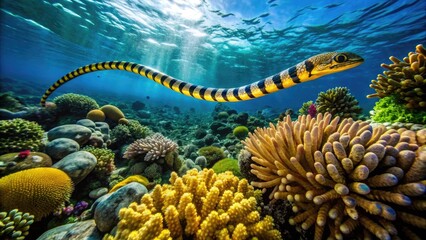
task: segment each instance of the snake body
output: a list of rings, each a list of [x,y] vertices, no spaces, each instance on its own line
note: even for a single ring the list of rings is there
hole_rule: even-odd
[[[207,101],[226,102],[232,102],[243,101],[261,97],[274,92],[305,82],[313,80],[326,75],[346,70],[360,65],[364,60],[359,56],[353,53],[347,52],[327,52],[309,58],[281,72],[256,82],[236,88],[216,88],[206,87],[189,83],[172,77],[146,66],[135,63],[124,61],[109,61],[90,64],[74,70],[63,76],[47,89],[41,99],[40,104],[44,107],[47,99],[53,92],[62,85],[77,77],[87,73],[103,70],[120,70],[135,73],[154,81],[172,90],[188,96]]]

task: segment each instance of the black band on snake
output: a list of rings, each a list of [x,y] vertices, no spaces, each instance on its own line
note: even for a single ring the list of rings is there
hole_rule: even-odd
[[[328,52],[311,57],[281,72],[256,82],[236,88],[212,88],[193,84],[179,80],[148,67],[135,63],[123,61],[111,61],[95,63],[82,67],[70,72],[58,80],[45,92],[39,103],[44,107],[47,99],[57,88],[69,81],[81,75],[92,72],[103,70],[121,70],[135,73],[152,80],[172,90],[191,97],[208,101],[225,102],[232,102],[243,101],[261,97],[274,92],[305,82],[313,80],[326,75],[346,70],[360,65],[364,60],[359,56],[353,53],[347,52]]]

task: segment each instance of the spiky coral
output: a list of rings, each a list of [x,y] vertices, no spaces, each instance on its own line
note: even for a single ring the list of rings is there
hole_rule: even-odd
[[[315,120],[308,116],[301,116],[293,123],[289,117],[275,126],[271,124],[269,128],[259,128],[243,142],[252,156],[251,172],[262,180],[251,183],[255,186],[262,188],[273,188],[270,198],[290,200],[294,204],[293,209],[296,214],[289,223],[298,224],[305,230],[315,226],[315,239],[322,239],[324,232],[337,239],[347,236],[353,237],[362,235],[366,237],[372,234],[381,239],[389,239],[393,236],[404,236],[409,232],[415,236],[411,227],[426,229],[424,214],[425,208],[424,202],[426,170],[426,152],[424,131],[417,135],[412,131],[387,130],[383,125],[373,129],[367,122],[344,119],[339,123],[339,116],[333,119],[329,113],[319,114]]]
[[[44,131],[38,123],[18,118],[11,120],[0,120],[0,154],[12,152],[18,152],[24,150],[28,150],[37,151],[41,147]]]
[[[144,160],[149,162],[154,161],[160,158],[164,158],[167,154],[172,152],[176,150],[178,146],[176,143],[159,133],[154,134],[146,138],[137,140],[128,147],[123,157],[129,159],[137,159],[143,156]]]
[[[84,116],[90,111],[99,108],[99,106],[95,100],[87,96],[78,94],[71,93],[67,93],[54,98],[53,102],[57,105],[57,111],[63,113],[69,113],[74,115],[83,117]]]
[[[358,102],[353,95],[349,94],[349,89],[345,87],[337,87],[328,90],[325,92],[320,92],[317,99],[315,103],[316,109],[318,113],[324,113],[328,112],[335,116],[346,117],[350,117],[354,119],[357,119],[362,110],[358,104]]]
[[[18,209],[14,209],[8,212],[0,212],[0,236],[2,239],[23,240],[29,234],[28,229],[29,231],[30,226],[34,221],[34,216],[27,213],[21,213]]]
[[[394,95],[400,100],[404,102],[407,108],[419,108],[426,109],[426,50],[421,44],[416,46],[416,51],[408,53],[408,57],[404,57],[403,61],[402,61],[392,55],[389,59],[394,63],[388,65],[384,63],[380,65],[387,70],[377,76],[377,80],[372,80],[370,87],[374,89],[377,93],[367,95],[368,98],[377,97],[383,98],[387,96]]]
[[[64,172],[55,168],[43,167],[20,171],[6,176],[0,179],[0,209],[9,210],[17,208],[24,212],[28,212],[34,215],[36,220],[40,220],[41,218],[62,207],[64,202],[68,201],[73,190],[73,185],[69,176]]]
[[[157,185],[151,193],[143,195],[140,205],[133,203],[128,207],[120,210],[120,219],[115,237],[110,236],[106,239],[228,239],[281,239],[280,233],[273,228],[273,220],[269,215],[262,219],[257,209],[257,203],[253,189],[245,179],[240,180],[229,172],[216,175],[212,169],[199,172],[193,169],[181,178],[173,172],[170,179],[171,185]]]

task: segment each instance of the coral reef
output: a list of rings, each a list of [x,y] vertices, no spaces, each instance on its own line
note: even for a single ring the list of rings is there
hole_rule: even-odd
[[[56,105],[57,107],[57,111],[60,113],[67,113],[78,116],[79,117],[84,117],[90,111],[99,108],[99,106],[95,100],[87,96],[78,94],[71,93],[67,93],[54,98],[53,101]]]
[[[383,98],[387,96],[394,95],[396,96],[398,100],[403,102],[408,109],[417,108],[426,109],[426,49],[420,44],[416,46],[416,51],[408,53],[408,57],[404,57],[402,61],[392,55],[389,59],[393,62],[390,64],[381,64],[381,66],[387,70],[377,76],[377,79],[371,81],[370,87],[374,89],[377,93],[367,95],[368,98],[377,97]]]
[[[129,159],[138,159],[142,157],[144,161],[148,161],[149,162],[157,160],[157,159],[166,157],[166,155],[171,153],[175,151],[178,146],[176,143],[159,133],[154,134],[146,138],[137,140],[129,146],[125,152],[123,157]]]
[[[388,130],[382,125],[373,129],[367,122],[344,119],[339,123],[340,117],[332,118],[331,114],[317,114],[317,118],[303,115],[293,122],[289,117],[276,125],[270,124],[270,128],[259,128],[244,141],[246,148],[252,155],[251,172],[261,180],[252,182],[254,186],[266,189],[271,189],[270,198],[287,200],[293,203],[294,216],[289,223],[298,225],[305,230],[315,226],[315,239],[322,239],[323,235],[328,235],[332,238],[369,238],[373,235],[380,239],[388,239],[399,236],[420,239],[419,232],[426,229],[425,208],[424,202],[426,171],[426,151],[424,131]]]
[[[38,167],[48,167],[52,166],[52,160],[47,154],[40,152],[30,152],[24,151],[19,153],[17,152],[0,155],[0,177],[16,172],[27,169]]]
[[[299,115],[306,115],[308,114],[308,110],[311,105],[315,103],[312,101],[306,101],[308,102],[304,102],[301,107],[298,111]]]
[[[247,137],[249,131],[247,127],[245,126],[238,126],[233,129],[233,135],[239,139],[245,139],[243,138]]]
[[[345,87],[336,87],[323,92],[319,93],[315,103],[317,113],[326,113],[326,112],[330,113],[334,116],[346,117],[350,117],[356,120],[360,114],[361,114],[362,110],[358,104],[358,102],[353,95],[349,94],[349,89]]]
[[[406,108],[404,104],[398,100],[398,98],[394,95],[390,95],[392,96],[387,96],[382,98],[375,104],[374,108],[374,114],[371,119],[380,123],[388,122],[392,123],[396,122],[409,123],[413,123],[426,124],[426,112],[418,109],[412,109]]]
[[[92,173],[94,173],[99,179],[106,180],[116,168],[114,162],[115,154],[112,150],[105,148],[98,148],[91,146],[86,146],[81,150],[86,151],[92,153],[96,158],[97,159],[97,163]]]
[[[104,122],[106,117],[104,112],[99,109],[93,109],[87,113],[86,118],[91,120],[95,122]]]
[[[134,120],[130,120],[129,119],[128,124],[124,125],[125,124],[120,124],[114,127],[111,132],[112,145],[114,146],[118,146],[126,144],[130,144],[138,139],[144,138],[151,134],[151,131],[148,127],[141,125],[138,121]]]
[[[113,120],[113,121],[118,122],[122,119],[125,118],[124,114],[118,107],[111,105],[104,105],[98,110],[100,110],[104,113],[106,118]]]
[[[27,213],[21,213],[18,209],[14,209],[7,212],[0,212],[0,239],[23,240],[29,234],[29,230],[30,226],[34,221],[34,216]]]
[[[226,158],[216,162],[212,167],[212,168],[216,174],[221,173],[228,171],[231,171],[233,174],[234,175],[240,178],[242,177],[241,174],[239,167],[238,160],[230,158]]]
[[[152,192],[143,196],[141,200],[141,204],[131,203],[128,208],[120,209],[120,220],[115,235],[107,235],[104,239],[220,239],[281,239],[281,234],[274,227],[273,219],[269,216],[261,217],[257,209],[257,203],[253,189],[245,179],[239,180],[229,172],[216,175],[212,169],[199,172],[193,169],[181,178],[173,172],[170,179],[171,185],[157,185]]]
[[[0,209],[9,211],[16,208],[24,212],[30,213],[34,215],[36,221],[61,208],[66,201],[68,201],[73,190],[73,184],[69,176],[64,172],[55,168],[41,167],[21,171],[19,172],[8,175],[0,179]]]
[[[115,192],[116,191],[120,188],[128,184],[129,183],[133,182],[137,182],[142,184],[147,187],[150,185],[148,179],[143,176],[139,175],[132,175],[119,182],[112,187],[109,191],[109,193]]]
[[[24,150],[28,150],[37,151],[41,147],[44,131],[38,123],[18,118],[11,120],[0,120],[0,154],[8,153],[13,152],[18,152]]]
[[[224,152],[221,148],[214,146],[207,146],[199,149],[198,152],[199,156],[203,156],[206,158],[207,162],[207,166],[210,167],[214,165],[215,163],[221,159],[227,158]]]

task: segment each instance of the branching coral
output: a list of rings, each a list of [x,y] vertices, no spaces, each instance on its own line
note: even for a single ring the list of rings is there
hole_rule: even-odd
[[[18,209],[14,209],[8,212],[0,212],[0,238],[2,239],[23,240],[29,234],[28,229],[29,231],[30,226],[34,221],[34,216],[27,213],[21,213]]]
[[[112,172],[116,169],[114,162],[115,154],[112,150],[105,148],[97,148],[90,146],[86,146],[86,147],[81,150],[83,150],[91,153],[96,157],[97,161],[97,163],[93,171],[93,173],[97,175],[98,178],[103,179],[107,179]]]
[[[18,152],[24,150],[28,150],[37,151],[41,147],[44,131],[38,123],[18,118],[11,120],[0,120],[0,154],[12,152]]]
[[[407,57],[404,57],[402,61],[392,55],[389,59],[394,63],[388,64],[381,64],[382,67],[388,69],[377,76],[377,80],[372,80],[370,87],[374,89],[376,93],[368,95],[367,98],[378,97],[383,98],[394,94],[399,100],[404,101],[406,108],[426,108],[426,49],[421,45],[416,45],[416,52],[410,52]]]
[[[176,143],[159,133],[154,134],[146,138],[137,140],[128,147],[123,157],[129,159],[136,159],[140,157],[144,156],[144,160],[149,162],[154,161],[160,158],[164,158],[167,154],[172,152],[176,150],[178,146]]]
[[[335,116],[346,117],[350,117],[356,120],[362,110],[358,104],[358,102],[353,95],[350,94],[348,88],[344,87],[338,87],[327,90],[326,92],[320,92],[315,103],[317,113],[323,113],[328,112]]]
[[[271,198],[293,201],[293,210],[296,214],[289,222],[300,225],[305,230],[315,226],[315,239],[322,239],[323,234],[329,234],[331,238],[337,238],[374,235],[381,240],[409,234],[415,235],[417,229],[426,229],[425,208],[426,150],[424,132],[403,131],[388,130],[383,126],[373,128],[366,122],[343,119],[339,124],[339,117],[333,118],[327,113],[313,118],[306,116],[299,116],[299,120],[292,122],[289,117],[276,125],[270,124],[270,128],[259,128],[244,141],[246,148],[252,155],[253,164],[251,172],[262,180],[251,182],[256,187],[272,189]]]
[[[262,218],[257,210],[257,203],[254,193],[253,187],[248,184],[247,179],[240,180],[229,172],[216,175],[212,169],[199,172],[193,169],[181,178],[174,171],[170,179],[171,185],[157,185],[151,193],[143,195],[140,205],[133,203],[128,207],[120,210],[120,218],[115,237],[109,235],[106,239],[214,239],[236,239],[240,240],[249,239],[281,239],[280,233],[274,229],[273,219],[269,216]]]

